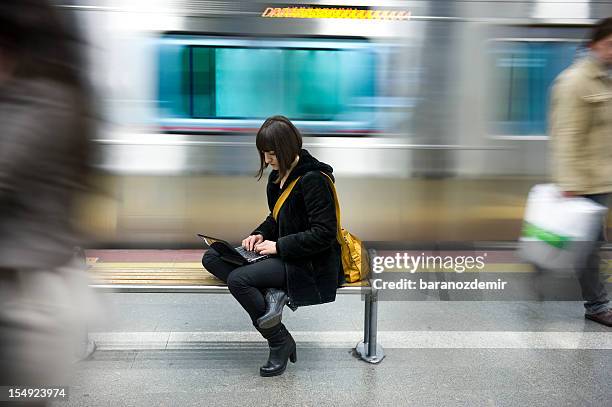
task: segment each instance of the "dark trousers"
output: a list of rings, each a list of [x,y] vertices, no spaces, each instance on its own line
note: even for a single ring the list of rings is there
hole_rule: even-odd
[[[600,270],[600,261],[601,263],[600,249],[605,239],[605,230],[608,225],[604,225],[601,230],[598,241],[589,247],[583,262],[577,266],[576,272],[581,287],[583,299],[585,300],[585,309],[587,314],[593,314],[605,311],[608,307],[609,301],[607,292],[603,282],[601,281]],[[607,206],[611,194],[598,194],[594,195],[584,195],[584,197],[602,205]]]
[[[284,263],[277,257],[273,257],[251,264],[243,266],[239,266],[226,262],[219,257],[219,253],[213,249],[209,249],[204,255],[202,261],[203,266],[212,274],[227,283],[231,294],[235,297],[242,307],[246,310],[255,326],[258,318],[265,314],[266,306],[264,295],[265,288],[275,288],[286,289],[286,277]]]

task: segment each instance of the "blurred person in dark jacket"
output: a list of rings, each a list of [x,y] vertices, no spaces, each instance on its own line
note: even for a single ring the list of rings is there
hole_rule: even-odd
[[[553,156],[553,176],[556,183],[566,196],[582,196],[608,207],[612,188],[612,16],[601,21],[594,27],[589,43],[589,55],[579,60],[563,72],[555,81],[551,96],[550,127],[549,131]],[[605,238],[605,225],[595,246],[589,244],[583,260],[577,267],[578,277],[585,302],[585,317],[608,326],[612,326],[612,311],[609,306],[609,299],[604,285],[600,279],[600,262],[599,249]]]
[[[83,293],[73,257],[74,249],[80,242],[73,225],[73,207],[76,194],[84,185],[92,123],[88,93],[80,68],[82,64],[78,47],[82,45],[54,7],[45,0],[1,0],[0,5],[0,385],[65,385],[67,366],[74,352],[70,328],[74,325],[77,307],[75,302]]]

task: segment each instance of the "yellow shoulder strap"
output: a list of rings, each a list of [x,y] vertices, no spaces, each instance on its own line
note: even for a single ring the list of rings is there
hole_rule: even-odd
[[[278,214],[282,206],[297,182],[301,177],[301,176],[291,182],[285,189],[281,194],[277,200],[273,209],[272,215],[275,220],[277,220]]]
[[[275,220],[278,220],[278,214],[282,206],[297,182],[301,177],[298,177],[290,183],[287,187],[281,194],[275,204],[273,210],[272,215]],[[338,227],[337,236],[338,242],[342,242],[341,226],[339,201],[337,195],[334,183],[327,173],[321,172],[328,180],[331,187],[333,193]]]
[[[341,223],[340,210],[339,201],[335,187],[335,185],[330,176],[326,173],[321,171],[322,174],[327,177],[333,193],[335,205],[337,221],[338,230],[337,233],[337,238],[339,243],[342,243],[343,239],[342,240]]]

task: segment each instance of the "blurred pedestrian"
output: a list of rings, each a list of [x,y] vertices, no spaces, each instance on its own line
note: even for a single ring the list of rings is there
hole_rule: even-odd
[[[553,177],[565,196],[582,196],[608,207],[612,190],[612,16],[598,22],[593,29],[589,42],[589,54],[576,62],[562,73],[556,80],[552,91],[549,130],[552,148],[553,166]],[[600,259],[599,250],[605,238],[605,224],[596,245],[584,242],[586,252],[576,269],[584,301],[586,318],[608,326],[612,326],[612,311],[609,306],[608,294],[600,278]]]
[[[0,8],[0,385],[21,386],[66,385],[69,362],[73,361],[76,339],[71,331],[83,304],[75,304],[87,288],[73,258],[74,249],[80,241],[75,230],[73,209],[76,193],[82,189],[88,164],[89,142],[92,125],[89,97],[81,69],[82,63],[77,36],[47,0],[1,0]]]

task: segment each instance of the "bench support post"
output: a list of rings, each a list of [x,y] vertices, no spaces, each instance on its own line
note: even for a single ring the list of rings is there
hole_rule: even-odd
[[[365,296],[364,323],[364,339],[356,345],[355,352],[361,359],[369,363],[376,364],[381,362],[385,355],[382,347],[377,340],[377,320],[378,296],[377,291],[372,285]]]

